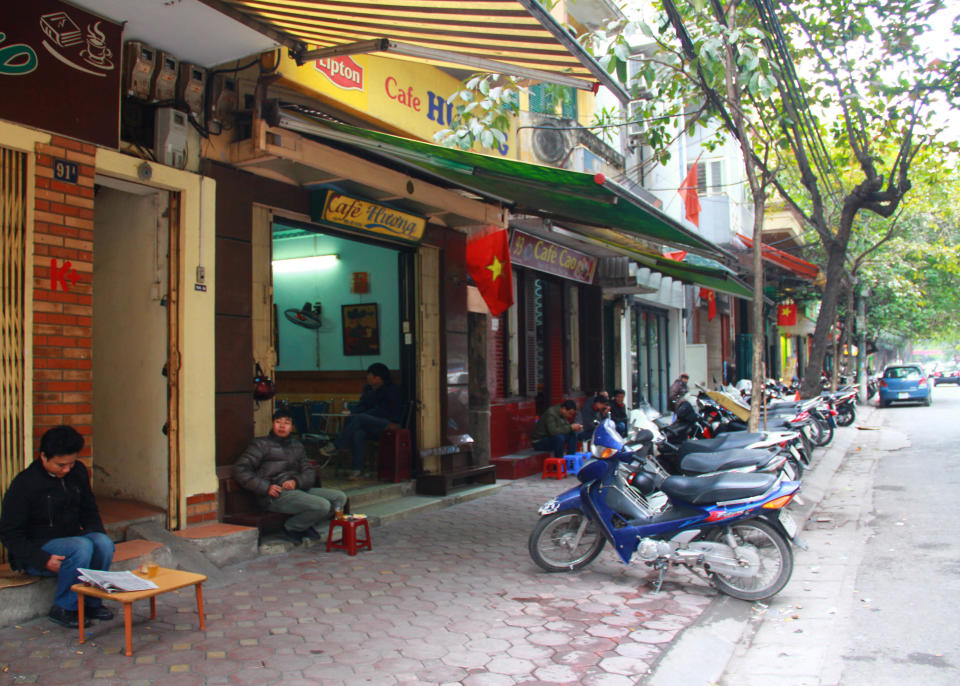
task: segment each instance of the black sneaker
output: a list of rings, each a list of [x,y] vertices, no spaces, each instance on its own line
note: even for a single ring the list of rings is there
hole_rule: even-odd
[[[48,614],[48,618],[55,623],[68,628],[79,628],[79,623],[78,612],[68,610],[59,606],[54,605]],[[84,623],[85,628],[92,626],[92,619],[86,615]]]
[[[303,531],[298,532],[303,538],[311,540],[323,540],[325,537],[312,527],[311,527]]]
[[[302,542],[303,536],[303,532],[295,532],[288,530],[285,527],[280,534],[282,538],[295,544],[299,546]]]
[[[106,607],[102,605],[94,607],[88,606],[85,607],[85,618],[88,618],[103,621],[108,621],[114,619],[114,613]]]

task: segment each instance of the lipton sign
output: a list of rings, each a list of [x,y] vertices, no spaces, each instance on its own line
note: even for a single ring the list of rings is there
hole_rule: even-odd
[[[314,218],[331,223],[410,242],[417,242],[421,240],[426,226],[426,218],[399,211],[388,207],[352,197],[333,191],[327,191],[325,195],[316,193],[323,199],[323,206],[319,213],[313,212]]]
[[[339,56],[317,59],[315,63],[315,69],[326,77],[336,86],[345,90],[355,90],[362,91],[364,87],[364,68],[348,56]]]

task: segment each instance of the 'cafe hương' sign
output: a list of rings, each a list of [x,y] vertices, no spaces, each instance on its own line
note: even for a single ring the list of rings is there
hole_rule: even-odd
[[[511,260],[513,264],[527,267],[584,283],[593,284],[597,262],[596,258],[580,252],[519,231],[514,231],[511,239],[510,250]]]
[[[328,222],[381,235],[412,242],[421,241],[426,225],[425,218],[399,211],[392,208],[355,198],[333,191],[328,191],[325,196],[319,219]]]
[[[58,0],[32,0],[28,2],[5,2],[0,17],[0,87],[6,95],[0,99],[0,118],[112,148],[119,146],[121,47],[121,26]]]

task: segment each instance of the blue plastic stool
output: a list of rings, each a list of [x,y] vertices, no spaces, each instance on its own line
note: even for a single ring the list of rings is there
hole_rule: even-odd
[[[586,456],[590,453],[574,453],[563,456],[566,462],[567,474],[576,474],[582,467],[586,460]]]

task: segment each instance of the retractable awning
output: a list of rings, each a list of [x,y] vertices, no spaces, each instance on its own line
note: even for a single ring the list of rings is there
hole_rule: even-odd
[[[570,224],[612,228],[655,243],[681,247],[712,257],[728,255],[723,249],[684,227],[678,222],[620,186],[600,176],[459,150],[358,128],[280,109],[266,114],[270,125],[325,140],[403,168],[415,170],[437,183],[468,191],[481,198],[496,201],[510,208],[512,213],[534,215]]]
[[[819,266],[768,245],[762,245],[762,258],[811,282],[816,280],[819,274]],[[753,245],[753,239],[738,233],[737,237],[750,249]]]
[[[629,95],[537,0],[200,0],[205,4],[250,26],[289,48],[300,63],[318,58],[367,52],[384,52],[401,59],[411,59],[441,66],[508,74],[541,81],[560,83],[583,89],[594,89],[601,83],[623,102],[629,101]]]

